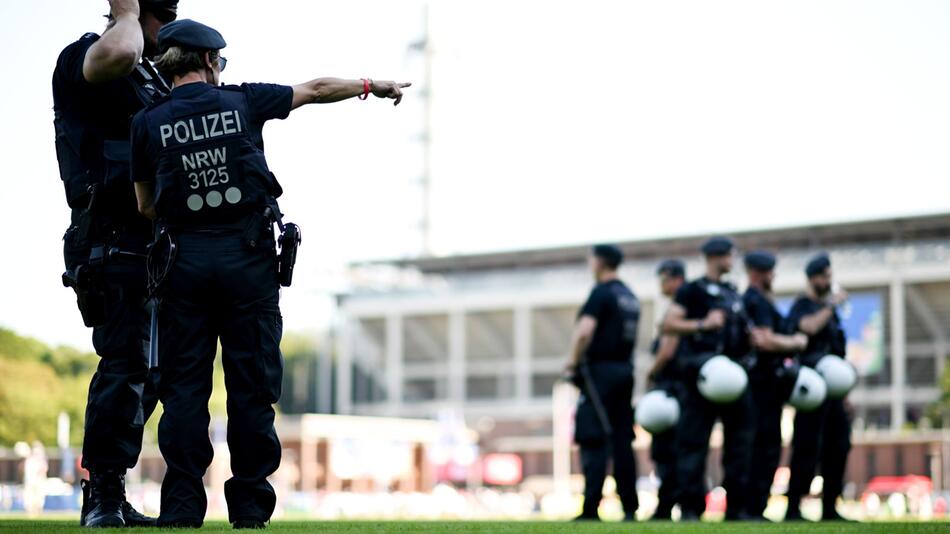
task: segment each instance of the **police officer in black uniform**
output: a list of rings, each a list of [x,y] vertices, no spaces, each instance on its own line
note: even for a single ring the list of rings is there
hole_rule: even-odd
[[[108,26],[101,36],[88,32],[60,53],[52,78],[57,156],[72,222],[64,237],[65,284],[75,289],[85,325],[93,327],[93,345],[101,359],[89,387],[83,443],[82,466],[90,472],[90,481],[82,481],[84,499],[80,524],[91,527],[148,525],[155,522],[134,510],[124,498],[124,472],[136,464],[141,448],[143,426],[156,405],[155,389],[147,378],[148,317],[145,307],[146,279],[143,256],[151,236],[151,224],[135,210],[135,196],[129,180],[129,128],[132,115],[169,90],[146,58],[155,54],[158,28],[176,18],[178,0],[112,0]]]
[[[704,398],[697,389],[696,378],[701,364],[714,355],[723,354],[742,362],[750,351],[747,325],[740,296],[732,284],[723,280],[723,276],[732,270],[733,242],[727,238],[717,237],[706,241],[701,250],[706,260],[706,275],[681,287],[664,321],[664,333],[680,335],[684,348],[679,357],[685,392],[678,429],[678,452],[677,483],[680,491],[679,500],[683,520],[698,520],[705,510],[706,487],[705,483],[706,461],[712,429],[717,418],[721,418],[724,426],[723,463],[725,474],[723,485],[728,494],[727,520],[747,519],[745,509],[751,444],[753,436],[751,397],[748,390],[736,401],[727,405],[717,405]]]
[[[597,283],[579,313],[572,341],[572,355],[567,369],[582,392],[576,412],[575,439],[579,446],[585,479],[583,511],[578,520],[599,520],[598,510],[609,461],[613,459],[613,473],[626,520],[634,521],[638,505],[636,486],[636,467],[632,447],[634,437],[632,400],[634,383],[633,360],[640,310],[639,300],[618,277],[617,270],[623,259],[622,251],[614,245],[596,245],[588,262]]]
[[[754,362],[749,372],[749,384],[754,406],[754,422],[755,434],[752,448],[747,511],[751,518],[761,519],[766,509],[775,472],[779,464],[782,449],[781,434],[781,418],[784,404],[787,399],[780,380],[785,361],[804,348],[808,338],[802,334],[785,335],[787,330],[784,318],[775,306],[772,288],[776,258],[770,251],[754,251],[747,254],[744,259],[748,280],[748,287],[743,296],[744,307],[751,324],[752,342],[756,353]]]
[[[132,126],[132,173],[141,212],[155,218],[162,232],[151,251],[150,265],[165,266],[151,274],[161,288],[159,365],[162,373],[159,394],[165,408],[159,427],[159,444],[168,466],[162,489],[160,525],[200,527],[208,506],[202,479],[212,459],[207,404],[212,390],[212,363],[220,339],[228,398],[228,439],[233,477],[224,484],[230,520],[236,528],[263,528],[275,509],[275,492],[266,479],[278,468],[281,450],[274,428],[273,404],[279,399],[283,364],[279,346],[283,324],[278,305],[279,285],[290,285],[285,250],[297,244],[284,238],[292,229],[290,223],[281,241],[281,261],[276,256],[272,222],[282,224],[275,200],[282,190],[265,163],[261,130],[267,120],[286,118],[293,109],[308,103],[332,102],[371,95],[400,101],[404,84],[366,80],[319,79],[296,86],[261,84],[219,87],[219,76],[227,61],[219,54],[226,42],[216,30],[191,20],[179,20],[161,29],[157,67],[174,82],[171,94],[135,116]]]
[[[676,481],[676,426],[664,432],[653,434],[650,452],[660,484],[658,491],[658,503],[651,520],[670,520],[672,511],[678,493]],[[675,335],[663,334],[661,330],[652,345],[652,352],[655,356],[654,363],[648,374],[648,379],[652,387],[663,390],[677,399],[681,399],[683,390],[681,381],[678,376],[673,361],[681,345],[679,337]],[[685,266],[681,260],[669,259],[662,262],[657,269],[657,274],[660,280],[660,292],[664,297],[673,298],[677,292],[685,283]]]
[[[845,466],[851,446],[851,423],[846,399],[828,399],[815,411],[795,413],[786,520],[801,520],[800,501],[808,492],[819,465],[824,481],[822,499],[823,506],[822,521],[844,520],[836,511],[836,502],[842,491]],[[809,261],[806,267],[807,291],[795,300],[788,316],[789,323],[800,332],[808,336],[808,343],[801,356],[801,364],[813,368],[823,356],[830,354],[844,357],[846,350],[845,333],[836,308],[848,298],[843,291],[832,291],[832,275],[830,258],[825,254],[820,254]]]

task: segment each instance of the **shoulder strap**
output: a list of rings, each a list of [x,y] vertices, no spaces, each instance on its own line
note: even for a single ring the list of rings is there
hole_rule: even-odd
[[[129,82],[135,87],[136,92],[140,97],[145,96],[145,100],[141,103],[146,106],[169,93],[168,87],[158,74],[150,72],[146,67],[147,61],[143,61],[139,63],[128,77]],[[142,95],[140,91],[144,91],[147,95]]]
[[[137,67],[142,69],[147,76],[148,80],[153,82],[160,87],[165,94],[170,93],[171,91],[171,87],[160,73],[157,72],[151,62],[147,60],[143,60]]]

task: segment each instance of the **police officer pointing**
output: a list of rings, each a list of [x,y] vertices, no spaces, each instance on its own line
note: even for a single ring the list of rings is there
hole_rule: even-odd
[[[580,447],[581,461],[585,482],[583,511],[578,520],[599,520],[598,510],[609,461],[613,459],[613,472],[626,520],[634,521],[639,502],[636,491],[636,467],[632,449],[633,431],[633,417],[632,400],[634,381],[632,356],[636,341],[640,310],[639,300],[618,277],[617,270],[623,259],[622,251],[614,245],[598,245],[593,248],[588,262],[597,283],[579,313],[572,341],[572,353],[568,368],[581,392],[576,414],[575,440]]]
[[[164,278],[159,316],[161,381],[159,394],[165,408],[159,428],[159,445],[169,467],[162,485],[160,526],[201,526],[208,506],[202,479],[212,459],[207,405],[212,387],[212,365],[218,340],[221,344],[228,399],[228,439],[233,477],[224,484],[230,522],[237,528],[263,528],[275,508],[275,492],[266,479],[279,467],[281,448],[274,427],[273,403],[279,399],[283,364],[279,346],[283,324],[278,305],[279,284],[289,285],[288,264],[283,261],[285,247],[295,247],[296,241],[281,239],[281,262],[276,258],[272,222],[282,225],[275,199],[282,190],[265,162],[261,130],[267,120],[286,118],[293,109],[308,103],[332,102],[370,95],[400,101],[404,84],[366,80],[319,79],[296,86],[261,84],[217,86],[226,62],[219,52],[226,44],[220,33],[195,21],[179,20],[160,31],[158,68],[175,82],[171,94],[135,116],[132,126],[132,170],[140,211],[154,218],[163,231],[152,252],[167,269],[152,276],[157,280]]]
[[[93,327],[93,345],[101,359],[89,387],[81,465],[90,471],[90,480],[82,482],[84,496],[80,524],[90,527],[151,525],[155,521],[135,511],[125,500],[124,472],[136,464],[141,448],[143,426],[157,404],[153,388],[147,377],[148,318],[145,307],[146,277],[143,256],[151,236],[151,224],[136,211],[134,191],[129,181],[129,128],[132,115],[169,90],[146,58],[156,53],[158,28],[177,17],[177,0],[111,0],[108,26],[101,36],[89,32],[65,48],[59,56],[52,79],[57,157],[72,221],[64,237],[65,284],[75,289],[85,325]]]
[[[721,417],[724,426],[723,463],[725,474],[723,485],[728,494],[726,519],[746,519],[745,504],[748,481],[750,447],[753,435],[750,418],[751,398],[747,390],[731,404],[717,405],[704,398],[697,388],[696,379],[700,366],[712,356],[722,354],[736,360],[743,360],[750,351],[746,322],[740,298],[735,287],[722,279],[732,268],[733,242],[727,238],[717,237],[706,241],[701,250],[706,260],[706,275],[680,288],[663,323],[664,333],[680,335],[684,348],[677,358],[681,367],[685,391],[678,433],[677,483],[680,490],[679,502],[684,520],[697,520],[704,513],[706,492],[705,477],[709,440],[715,421]]]
[[[851,447],[851,423],[845,399],[826,398],[819,408],[810,412],[797,412],[795,416],[786,520],[801,520],[800,501],[808,492],[819,465],[823,478],[822,521],[842,520],[835,507],[837,499],[841,494],[847,457]],[[848,298],[843,291],[832,292],[831,262],[827,255],[821,254],[810,260],[806,266],[807,286],[806,292],[794,301],[787,320],[798,331],[808,336],[808,343],[801,356],[801,365],[814,367],[821,358],[829,354],[844,357],[846,350],[846,337],[836,308]]]
[[[743,297],[744,306],[751,324],[752,341],[756,352],[755,362],[749,372],[749,383],[754,406],[754,423],[755,433],[752,449],[749,479],[748,515],[752,518],[762,518],[767,505],[774,476],[779,463],[782,449],[781,434],[781,417],[786,398],[782,393],[779,374],[785,360],[806,347],[807,337],[802,334],[786,335],[785,321],[775,305],[772,290],[776,257],[769,251],[755,251],[746,254],[744,261],[749,283]]]

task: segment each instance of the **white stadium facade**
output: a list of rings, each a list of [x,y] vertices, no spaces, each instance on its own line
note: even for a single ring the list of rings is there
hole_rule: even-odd
[[[338,414],[418,418],[435,418],[451,412],[479,432],[481,451],[516,453],[523,458],[525,476],[550,476],[555,429],[552,391],[565,363],[573,321],[593,282],[584,265],[588,246],[567,247],[368,263],[351,266],[354,289],[338,298],[341,315],[337,336],[334,399]],[[934,430],[927,410],[941,395],[939,384],[950,350],[950,214],[932,215],[738,232],[731,234],[741,251],[763,248],[775,252],[779,259],[775,288],[783,304],[804,288],[803,265],[815,252],[826,251],[831,254],[836,281],[853,296],[849,307],[849,355],[863,376],[850,398],[855,407],[854,448],[847,475],[858,487],[875,475],[917,474],[932,477],[935,488],[950,488],[950,440],[946,430]],[[651,363],[649,347],[658,319],[669,303],[659,296],[655,268],[666,257],[686,260],[689,278],[700,275],[703,266],[697,250],[707,235],[619,242],[627,257],[620,274],[640,298],[643,309],[635,358],[638,397],[644,393],[645,375]],[[642,470],[649,470],[645,446],[650,437],[640,432],[637,443]],[[744,287],[744,270],[738,261],[732,280]]]

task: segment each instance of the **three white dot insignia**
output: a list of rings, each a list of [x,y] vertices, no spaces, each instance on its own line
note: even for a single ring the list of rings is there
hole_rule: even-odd
[[[192,194],[186,200],[187,207],[193,211],[199,211],[206,205],[212,208],[219,207],[224,199],[230,204],[237,204],[242,198],[242,193],[240,189],[236,187],[229,187],[225,192],[222,199],[222,194],[218,191],[210,191],[203,197],[198,194]]]

